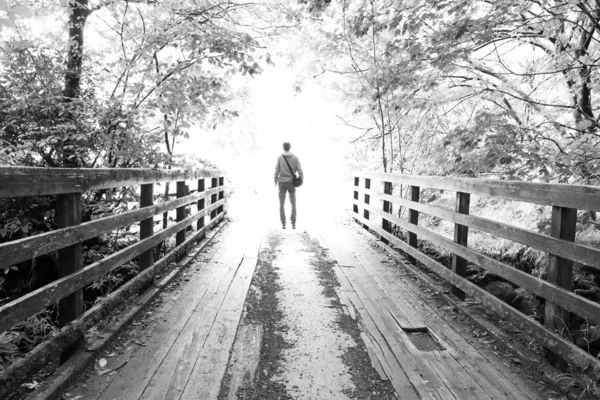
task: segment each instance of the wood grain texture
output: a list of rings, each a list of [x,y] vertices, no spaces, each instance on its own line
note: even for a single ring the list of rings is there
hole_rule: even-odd
[[[0,244],[0,267],[8,266],[46,254],[76,243],[98,236],[102,233],[112,231],[135,223],[139,221],[174,209],[180,206],[198,201],[200,199],[204,199],[211,194],[207,192],[192,195],[179,199],[172,200],[159,204],[83,223],[80,225],[59,229],[30,237]]]
[[[497,197],[538,204],[576,208],[578,209],[600,211],[600,187],[596,186],[557,184],[485,179],[477,178],[462,178],[427,176],[416,176],[371,172],[354,172],[352,176],[396,183],[398,184],[419,186],[423,188],[429,188],[469,193],[479,195]]]
[[[382,198],[395,204],[415,209],[419,211],[448,221],[466,226],[520,243],[545,252],[563,257],[600,270],[600,249],[555,238],[535,232],[517,227],[507,224],[476,216],[462,214],[426,204],[410,202],[410,200],[389,196],[385,194],[381,194]]]
[[[112,270],[143,253],[183,228],[190,225],[202,216],[221,205],[223,199],[199,213],[171,226],[148,238],[119,251],[80,270],[70,274],[9,303],[0,308],[0,330],[8,329],[16,323],[34,314],[44,307],[54,303],[91,283],[100,276]]]
[[[252,400],[256,386],[256,381],[258,377],[258,366],[260,359],[260,353],[263,337],[263,329],[262,325],[244,325],[239,328],[235,341],[229,364],[229,373],[231,376],[228,391],[226,397],[227,400]]]
[[[501,316],[508,319],[519,329],[536,338],[546,347],[577,367],[584,370],[591,368],[597,378],[600,378],[600,361],[542,326],[535,321],[469,281],[454,274],[444,266],[426,255],[412,248],[402,241],[377,226],[371,225],[370,228],[380,236],[384,237],[404,252],[411,255],[453,285],[458,287],[478,300],[484,305]],[[364,224],[370,222],[362,219],[358,223]]]
[[[545,281],[484,255],[478,251],[457,244],[450,240],[432,232],[422,227],[413,225],[395,216],[388,216],[392,222],[407,230],[414,231],[422,238],[440,246],[474,264],[482,267],[496,275],[501,277],[554,303],[559,304],[566,309],[591,321],[600,321],[600,304],[594,302],[551,283]],[[383,213],[379,211],[371,211],[375,215]],[[365,224],[364,219],[360,222]]]
[[[207,169],[191,171],[141,169],[94,169],[60,168],[14,167],[0,167],[0,198],[61,194],[62,193],[79,193],[91,190],[103,189],[137,185],[148,183],[170,182],[185,180],[196,180],[202,178],[220,176],[220,171]]]

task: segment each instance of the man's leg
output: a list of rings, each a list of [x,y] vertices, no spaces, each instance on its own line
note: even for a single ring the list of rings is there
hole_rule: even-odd
[[[285,227],[286,219],[285,211],[284,207],[286,196],[286,190],[283,186],[282,183],[279,183],[279,194],[280,214],[280,219],[283,227]]]
[[[291,220],[293,227],[294,228],[295,228],[296,218],[296,196],[295,189],[292,184],[289,185],[292,185],[292,189],[289,190],[290,196],[289,195],[292,208],[291,215]]]

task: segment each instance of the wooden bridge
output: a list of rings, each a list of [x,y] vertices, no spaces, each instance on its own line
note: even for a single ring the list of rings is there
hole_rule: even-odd
[[[0,307],[0,333],[57,302],[60,329],[24,357],[14,361],[0,376],[0,398],[11,398],[51,363],[56,369],[29,396],[34,399],[58,398],[131,322],[143,315],[154,300],[163,299],[153,312],[154,318],[140,330],[144,343],[116,358],[111,372],[86,384],[85,394],[73,398],[117,399],[166,398],[181,399],[253,398],[234,385],[250,385],[246,374],[256,375],[261,345],[242,322],[246,297],[268,233],[255,228],[261,216],[253,207],[247,217],[226,224],[228,188],[220,171],[102,170],[15,168],[0,168],[0,199],[34,196],[55,196],[57,230],[0,244],[0,270],[49,253],[58,253],[59,279]],[[425,177],[359,172],[351,176],[348,193],[349,214],[360,225],[315,224],[305,231],[276,231],[284,245],[307,235],[320,242],[333,257],[337,285],[334,306],[357,322],[373,368],[382,380],[390,382],[398,399],[542,399],[537,387],[525,381],[525,367],[508,367],[501,356],[474,343],[429,301],[431,290],[425,290],[403,275],[416,273],[424,283],[435,290],[436,283],[422,273],[424,267],[452,285],[450,292],[438,294],[462,309],[481,304],[547,349],[553,361],[560,360],[596,380],[600,380],[600,361],[571,343],[564,334],[572,315],[600,324],[600,305],[572,292],[574,263],[600,270],[600,250],[575,243],[577,210],[600,211],[600,187],[457,178]],[[550,236],[468,214],[471,194],[553,207]],[[468,245],[469,228],[513,241],[548,254],[548,275],[545,281],[482,254]],[[546,300],[544,326],[466,279],[467,264],[473,264]],[[94,196],[128,186],[139,198],[139,206],[119,214],[82,222],[82,196]],[[82,265],[82,243],[87,240],[139,223],[139,241],[88,265]],[[82,291],[98,278],[135,259],[140,271],[133,279],[85,311]],[[419,201],[424,190],[437,189],[457,193],[454,212]],[[454,223],[454,238],[447,238],[418,225],[420,213]],[[418,249],[422,239],[452,254],[451,270]],[[173,199],[155,203],[158,184],[174,183]],[[170,301],[164,300],[164,290],[182,276],[186,277]],[[156,247],[175,236],[175,247],[157,259]],[[425,334],[436,345],[425,349],[412,339],[414,333]],[[172,224],[166,224],[169,211],[176,214]],[[372,248],[374,242],[387,253]]]

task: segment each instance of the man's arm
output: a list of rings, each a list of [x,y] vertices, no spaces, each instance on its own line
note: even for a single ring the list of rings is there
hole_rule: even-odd
[[[280,166],[279,159],[278,157],[275,170],[274,179],[275,184],[279,183],[278,182],[278,178],[280,170]]]
[[[296,157],[297,163],[297,171],[299,175],[299,177],[303,179],[303,173],[300,161],[298,157]]]

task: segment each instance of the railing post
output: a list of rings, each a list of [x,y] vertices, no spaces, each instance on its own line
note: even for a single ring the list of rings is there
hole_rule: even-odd
[[[205,190],[205,179],[199,179],[198,182],[198,193],[204,192]],[[198,200],[197,207],[197,211],[200,212],[205,209],[205,198],[201,198],[203,199]],[[197,230],[201,230],[204,226],[205,222],[205,216],[201,217],[197,220]]]
[[[410,196],[410,200],[415,202],[419,202],[420,198],[420,187],[414,186],[410,186],[409,189]],[[419,212],[415,210],[409,208],[408,212],[409,222],[410,223],[418,226],[418,220]],[[408,243],[411,247],[416,248],[418,247],[418,243],[417,234],[412,232],[408,232]],[[416,260],[413,256],[408,256],[409,261],[414,264]]]
[[[56,207],[56,218],[58,229],[81,224],[81,193],[57,194]],[[79,270],[82,268],[82,244],[78,243],[59,250],[59,265],[58,278],[63,277]],[[60,327],[72,321],[83,313],[83,301],[82,290],[79,290],[62,299],[59,303],[59,313],[58,318]]]
[[[553,206],[552,211],[551,236],[560,239],[573,242],[575,239],[577,209]],[[549,262],[547,274],[547,281],[570,291],[572,290],[573,276],[573,262],[555,255],[549,253]],[[570,321],[570,315],[568,311],[554,304],[547,301],[545,307],[545,325],[552,329],[562,330],[569,327]]]
[[[456,205],[455,211],[462,214],[469,214],[470,198],[470,193],[457,192]],[[454,241],[459,244],[467,246],[468,242],[468,227],[460,224],[455,224],[454,233]],[[466,260],[454,254],[452,255],[452,271],[456,274],[462,277],[466,277]],[[453,286],[451,292],[462,300],[465,300],[465,293],[458,288]]]
[[[370,195],[366,193],[364,195],[364,202],[366,206],[364,207],[363,214],[363,218],[367,220],[371,219],[370,218],[370,214],[368,208],[367,210],[369,203],[370,205]],[[365,189],[370,189],[371,185],[371,179],[366,178],[365,181]],[[368,224],[363,223],[363,228],[367,230],[369,230],[369,228]]]
[[[358,203],[359,197],[359,193],[358,191],[360,178],[358,177],[354,177],[354,186],[353,197]],[[358,205],[357,204],[353,202],[353,212],[357,214],[359,213]]]
[[[153,192],[154,184],[141,184],[140,203],[140,208],[151,206],[153,205]],[[153,235],[154,223],[154,218],[153,216],[140,221],[140,241]],[[142,271],[151,266],[154,262],[154,249],[150,249],[140,255],[139,264],[139,270]]]
[[[382,229],[390,234],[392,231],[392,225],[388,219],[382,218]],[[384,181],[383,184],[383,190],[384,194],[391,195],[393,190],[392,182],[388,182]],[[393,212],[392,209],[393,207],[391,202],[387,200],[383,200],[383,212],[391,214]],[[381,241],[386,244],[389,243],[387,239],[381,237]]]
[[[219,190],[218,196],[218,200],[222,200],[225,198],[224,195],[224,190]],[[221,187],[224,186],[224,177],[219,177],[218,183],[220,188]],[[220,205],[217,210],[219,215],[220,214],[223,213],[224,209],[224,205]]]
[[[215,177],[211,179],[211,189],[219,187],[218,186],[218,178]],[[218,194],[216,193],[212,193],[210,203],[211,205],[217,202]],[[216,209],[212,209],[210,215],[210,219],[211,221],[215,219],[217,215],[217,211]]]
[[[185,197],[185,181],[177,181],[176,188],[176,194],[177,198]],[[177,223],[185,219],[186,210],[186,206],[181,206],[176,209],[176,215]],[[185,241],[185,228],[177,232],[176,237],[176,246],[178,246]]]

